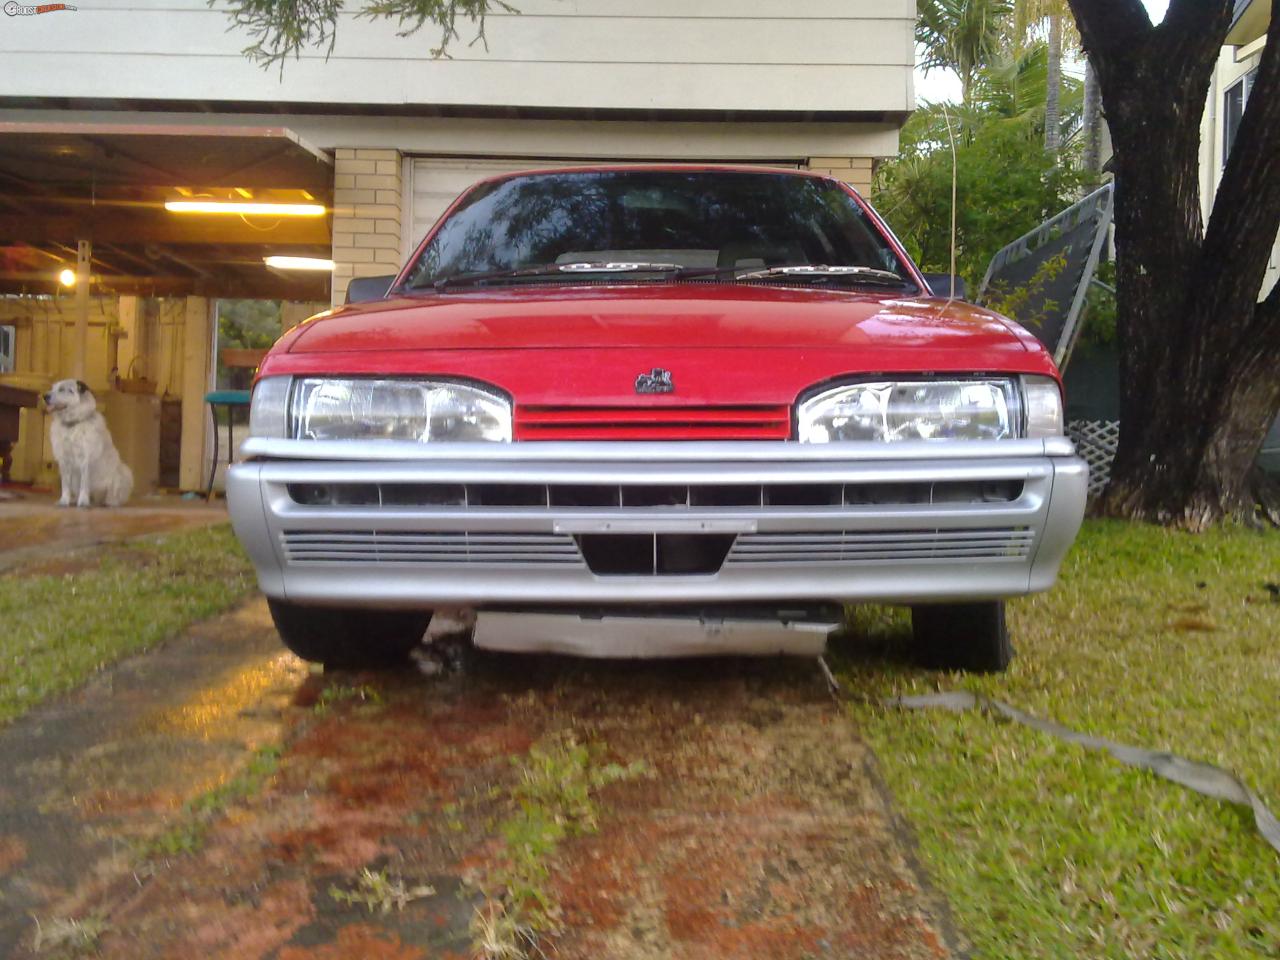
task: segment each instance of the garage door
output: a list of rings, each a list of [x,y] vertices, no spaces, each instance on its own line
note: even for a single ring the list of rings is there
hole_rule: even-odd
[[[407,188],[404,193],[407,208],[402,219],[404,234],[403,248],[407,253],[415,249],[430,228],[454,199],[475,182],[489,177],[536,168],[591,165],[609,161],[571,161],[552,158],[526,159],[469,159],[411,158],[406,164]],[[773,162],[769,166],[788,165]]]

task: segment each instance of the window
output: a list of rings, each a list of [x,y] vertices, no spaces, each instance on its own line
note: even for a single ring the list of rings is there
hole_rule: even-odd
[[[8,373],[13,372],[15,365],[16,341],[16,331],[14,326],[0,326],[0,373]]]
[[[1232,149],[1257,73],[1256,67],[1228,89],[1224,95],[1224,107],[1223,111],[1224,123],[1223,154],[1222,162],[1224,167]]]
[[[563,262],[634,260],[669,262],[691,267],[759,267],[786,264],[852,265],[886,269],[909,277],[908,270],[868,216],[841,188],[827,180],[769,172],[640,170],[535,173],[482,184],[471,191],[438,230],[412,270],[409,287],[424,287],[443,277],[511,270]]]

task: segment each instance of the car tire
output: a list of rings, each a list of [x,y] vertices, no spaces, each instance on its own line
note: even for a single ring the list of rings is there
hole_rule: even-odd
[[[327,668],[349,669],[396,666],[406,661],[410,652],[421,642],[431,618],[430,611],[390,611],[302,606],[282,600],[268,598],[268,605],[277,630],[286,647],[302,659],[322,664]]]
[[[1002,672],[1010,665],[1013,652],[1006,621],[1004,600],[987,602],[912,606],[912,619],[917,661],[929,669],[945,669],[978,672]]]

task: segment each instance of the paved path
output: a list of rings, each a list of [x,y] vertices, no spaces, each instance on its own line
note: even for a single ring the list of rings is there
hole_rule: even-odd
[[[320,676],[280,650],[260,600],[103,674],[69,699],[36,710],[0,733],[0,956],[30,957],[36,927],[67,932],[70,919],[97,925],[102,958],[319,959],[472,957],[476,915],[507,859],[499,831],[530,746],[573,740],[597,744],[607,760],[644,762],[652,774],[614,783],[600,792],[598,831],[567,839],[545,862],[561,931],[544,945],[548,956],[575,958],[944,958],[956,955],[946,909],[925,883],[866,746],[828,697],[811,662],[713,660],[654,664],[598,663],[547,658],[491,657],[466,674],[429,678],[416,673]],[[220,806],[190,853],[143,853],[146,841],[193,822],[183,804],[230,780],[257,748],[280,744],[279,769],[249,795]],[[336,900],[332,891],[352,890],[365,866],[435,892],[384,914]]]
[[[12,499],[0,500],[0,572],[49,561],[66,562],[95,547],[141,536],[171,532],[226,521],[225,507],[221,502],[207,503],[203,500],[184,500],[178,497],[146,497],[116,509],[57,507],[55,494],[15,493],[9,488]]]

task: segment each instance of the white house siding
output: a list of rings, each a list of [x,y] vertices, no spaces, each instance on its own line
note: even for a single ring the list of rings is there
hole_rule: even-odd
[[[397,37],[395,23],[342,14],[333,55],[311,50],[279,71],[265,71],[242,57],[248,35],[228,29],[226,13],[199,0],[102,0],[74,11],[7,19],[0,37],[0,93],[9,96],[391,105],[417,104],[663,110],[909,111],[912,107],[914,0],[648,0],[518,0],[519,15],[495,14],[487,22],[487,43],[473,43],[465,22],[446,59],[432,59],[425,53],[439,41],[428,26],[411,37]]]
[[[1257,42],[1241,47],[1227,46],[1222,49],[1214,75],[1201,127],[1201,178],[1202,214],[1206,223],[1211,215],[1214,199],[1221,180],[1226,159],[1224,102],[1227,91],[1258,66],[1261,58],[1263,46]],[[1267,271],[1258,298],[1263,299],[1280,279],[1280,236],[1272,250]]]

